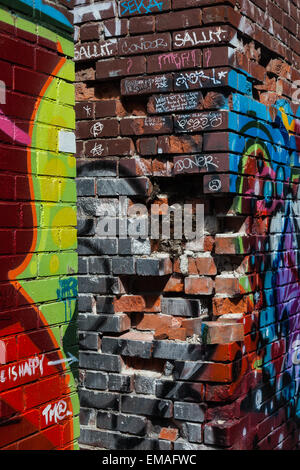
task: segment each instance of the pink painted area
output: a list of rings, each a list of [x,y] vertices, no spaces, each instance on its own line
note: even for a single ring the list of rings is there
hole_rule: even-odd
[[[21,129],[17,127],[15,123],[5,116],[5,115],[1,108],[0,109],[0,130],[10,137],[11,139],[24,145],[30,145],[31,141],[30,136]]]
[[[6,364],[6,347],[4,342],[2,341],[0,341],[0,364]]]

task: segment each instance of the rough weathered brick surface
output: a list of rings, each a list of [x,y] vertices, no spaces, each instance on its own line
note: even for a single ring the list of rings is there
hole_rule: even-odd
[[[206,0],[116,1],[79,3],[74,6],[77,113],[79,244],[80,265],[79,282],[80,369],[83,377],[80,387],[82,404],[80,444],[82,448],[202,450],[207,449],[296,449],[299,441],[299,174],[300,131],[299,118],[300,42],[299,25],[300,3],[295,0]],[[190,216],[196,220],[196,204],[203,204],[204,232],[203,243],[174,235],[180,224],[174,215],[169,238],[142,231],[153,214],[162,219],[175,204],[189,205]],[[137,223],[136,204],[144,205],[137,238]],[[104,227],[107,232],[115,227],[119,234],[105,239]],[[3,226],[3,236],[8,245],[14,243]],[[119,202],[126,197],[128,206],[124,208]],[[24,53],[33,61],[29,47]],[[121,238],[126,227],[130,236]],[[40,62],[36,74],[44,72]],[[34,73],[32,80],[34,85],[39,77]],[[23,165],[20,153],[17,165]],[[6,70],[8,82],[12,71]],[[21,109],[15,115],[22,119]],[[13,216],[6,224],[14,224]],[[21,56],[19,67],[24,68]]]
[[[0,448],[15,450],[65,450],[78,449],[79,424],[78,375],[78,352],[76,299],[78,294],[77,277],[78,264],[76,250],[77,244],[76,235],[75,136],[73,40],[72,16],[64,1],[40,2],[0,0],[0,7],[0,184],[0,381]],[[90,194],[89,182],[82,182],[81,192]],[[91,336],[85,338],[86,348],[95,347]]]

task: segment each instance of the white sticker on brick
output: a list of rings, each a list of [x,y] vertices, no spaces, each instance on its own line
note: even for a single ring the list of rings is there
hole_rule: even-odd
[[[76,140],[74,132],[66,131],[61,130],[59,133],[59,151],[67,153],[76,153]]]

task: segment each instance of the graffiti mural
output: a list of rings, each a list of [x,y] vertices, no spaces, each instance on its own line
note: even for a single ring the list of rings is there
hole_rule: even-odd
[[[77,364],[78,366],[75,323],[76,315],[76,291],[77,281],[74,275],[77,271],[76,240],[76,195],[74,179],[75,174],[74,141],[74,105],[72,50],[72,40],[44,28],[41,32],[40,40],[45,39],[50,49],[41,47],[37,58],[35,51],[36,22],[31,16],[32,10],[27,10],[28,17],[21,14],[13,17],[7,9],[1,7],[0,42],[7,46],[1,50],[0,58],[5,64],[6,101],[1,103],[0,115],[1,177],[0,201],[1,211],[1,231],[0,338],[5,351],[2,355],[0,371],[0,412],[1,426],[0,449],[59,449],[76,448],[78,403],[76,388]],[[62,13],[42,2],[35,2],[35,8],[62,21]],[[14,65],[14,82],[9,81],[9,72]],[[72,279],[70,289],[61,288]],[[24,35],[28,40],[15,39]],[[30,7],[32,2],[22,2]]]
[[[251,197],[252,209],[256,219],[255,226],[249,234],[256,233],[253,243],[249,263],[256,275],[251,283],[251,307],[256,317],[252,325],[251,341],[248,352],[255,353],[251,362],[252,369],[258,373],[257,386],[252,390],[251,407],[253,411],[270,416],[281,407],[285,408],[287,421],[294,416],[299,425],[300,414],[299,387],[300,372],[298,356],[299,340],[299,314],[298,310],[299,286],[299,192],[298,188],[300,172],[299,157],[299,149],[297,138],[293,132],[298,124],[297,116],[294,118],[290,107],[285,101],[278,101],[275,106],[277,114],[272,127],[250,119],[241,130],[242,134],[248,135],[240,164],[241,175],[236,182],[236,192]],[[236,199],[241,208],[243,195]],[[247,286],[241,285],[241,289],[247,290]]]

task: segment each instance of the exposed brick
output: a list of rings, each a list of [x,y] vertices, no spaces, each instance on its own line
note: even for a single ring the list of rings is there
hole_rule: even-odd
[[[234,341],[242,341],[244,336],[244,330],[243,325],[239,323],[207,322],[202,322],[202,342],[210,344],[221,344],[230,343]]]
[[[177,439],[178,435],[178,429],[170,428],[162,428],[161,432],[160,430],[159,438],[162,439],[170,441],[174,441]]]
[[[205,295],[209,295],[213,293],[214,285],[214,283],[212,279],[208,277],[203,276],[201,277],[194,277],[190,276],[190,277],[185,278],[185,293],[191,295],[195,295],[200,294]]]

